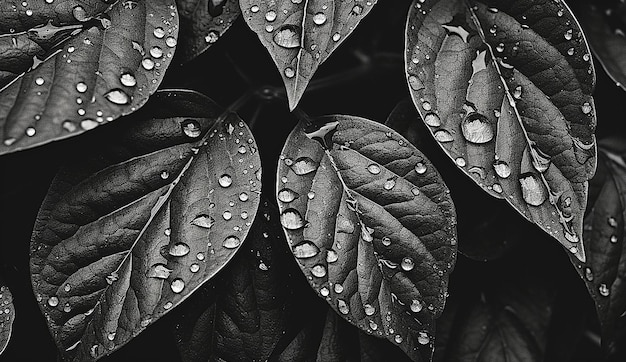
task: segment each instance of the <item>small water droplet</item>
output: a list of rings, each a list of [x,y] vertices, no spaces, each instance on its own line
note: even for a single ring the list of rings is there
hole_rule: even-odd
[[[227,174],[224,174],[219,177],[218,182],[221,187],[225,188],[230,187],[233,181],[231,176]]]
[[[411,271],[414,267],[414,263],[411,257],[404,257],[401,262],[401,268],[405,271]]]
[[[322,287],[320,290],[320,295],[324,296],[322,297],[327,297],[330,293],[329,289],[325,287]]]
[[[607,220],[608,225],[614,228],[618,226],[617,220],[613,217],[609,217]]]
[[[125,105],[130,103],[130,98],[127,93],[120,89],[114,89],[104,94],[105,98],[112,103],[119,105]]]
[[[610,292],[610,290],[607,286],[606,284],[602,283],[598,288],[600,295],[605,297],[609,296]]]
[[[224,220],[228,220],[227,221],[231,219],[232,217],[232,212],[228,210],[224,211],[222,215]]]
[[[199,264],[195,263],[194,263],[190,265],[190,268],[189,268],[192,273],[196,273],[198,272],[200,268]]]
[[[156,27],[153,32],[153,34],[156,38],[161,39],[165,36],[166,32],[165,31],[162,27]]]
[[[215,219],[205,214],[200,214],[195,217],[191,222],[191,224],[202,228],[210,229],[215,223]]]
[[[171,48],[175,47],[177,45],[177,41],[176,38],[169,36],[171,37],[166,38],[166,40],[165,42],[168,47]]]
[[[340,294],[343,292],[344,288],[342,284],[338,283],[337,282],[334,286],[334,289],[335,293]]]
[[[170,246],[169,249],[168,254],[172,256],[181,257],[186,255],[189,253],[190,249],[189,245],[185,243],[180,242]]]
[[[316,277],[319,278],[326,276],[326,269],[323,265],[319,264],[314,266],[311,268],[311,274]]]
[[[372,316],[376,312],[375,308],[371,305],[369,304],[365,304],[364,307],[364,311],[367,316]]]
[[[120,80],[121,84],[127,87],[134,87],[137,83],[137,81],[134,75],[130,73],[126,72],[127,73],[124,73],[120,76]]]
[[[331,249],[330,248],[327,252],[326,259],[327,263],[333,263],[337,261],[338,259],[338,253],[335,251]]]
[[[460,157],[459,157],[455,159],[455,163],[460,167],[464,167],[466,166],[466,162],[464,158]]]
[[[295,75],[295,70],[293,68],[289,67],[287,67],[286,69],[285,67],[284,73],[287,78],[293,78]]]
[[[564,37],[567,40],[571,40],[573,37],[573,30],[571,29],[569,29],[565,32]]]
[[[593,281],[594,275],[593,277],[593,273],[591,269],[592,268],[586,267],[584,270],[585,279],[589,281]]]
[[[265,14],[265,19],[270,22],[274,22],[272,21],[276,20],[277,14],[275,11],[271,10]]]
[[[305,175],[310,173],[316,171],[320,164],[308,157],[302,157],[297,159],[291,167],[294,173],[298,175]]]
[[[380,173],[381,171],[381,169],[379,165],[375,164],[369,164],[371,165],[367,166],[367,169],[370,173],[375,175]]]
[[[224,247],[228,249],[233,249],[237,248],[241,244],[241,240],[237,236],[231,235],[224,239],[223,246]]]
[[[547,197],[547,193],[543,185],[538,178],[534,174],[530,173],[525,173],[520,176],[519,181],[521,188],[522,192],[522,196],[526,203],[532,206],[539,206],[545,201]]]
[[[162,174],[161,172],[160,177],[164,180],[168,179],[169,177],[169,173],[166,171],[162,171]]]
[[[389,178],[391,179],[386,180],[383,186],[385,190],[392,190],[395,186],[396,182],[394,178]]]
[[[497,175],[501,178],[508,178],[511,174],[511,170],[507,162],[498,160],[497,160],[493,163],[493,167]]]
[[[178,278],[172,281],[170,285],[172,291],[177,294],[181,293],[185,287],[185,283],[182,279]]]
[[[298,193],[288,188],[283,188],[285,189],[280,190],[278,194],[278,200],[285,203],[289,203],[293,201],[299,197]]]
[[[171,273],[172,271],[171,269],[167,268],[167,266],[163,264],[159,263],[152,265],[148,271],[147,272],[147,277],[162,279],[167,279]]]
[[[341,299],[338,299],[337,302],[337,306],[339,310],[340,313],[345,315],[349,314],[349,307],[345,301]]]
[[[87,84],[83,82],[78,82],[76,86],[76,90],[80,93],[84,93],[86,92],[88,88]]]
[[[56,307],[58,305],[59,301],[57,297],[55,296],[53,296],[49,298],[47,302],[50,307]]]
[[[427,113],[424,118],[424,122],[428,125],[432,127],[437,127],[441,126],[441,120],[439,116],[435,113]]]
[[[85,22],[92,18],[91,17],[87,15],[87,13],[83,7],[81,6],[77,6],[73,8],[72,13],[75,19],[79,21],[80,22]]]
[[[512,94],[515,99],[520,99],[522,95],[522,88],[521,86],[517,86],[513,91],[513,93]]]
[[[434,134],[435,139],[439,142],[442,143],[446,143],[451,142],[454,140],[451,134],[446,130],[439,130],[434,133]]]
[[[166,302],[163,306],[163,307],[165,310],[169,310],[173,305],[173,303],[171,302]]]
[[[422,303],[419,300],[413,299],[410,305],[410,310],[415,313],[416,313],[420,312],[423,308],[423,307]]]
[[[113,341],[115,339],[116,333],[114,332],[110,332],[107,334],[107,338],[109,341]]]
[[[301,243],[293,246],[292,250],[295,257],[299,259],[304,259],[311,258],[317,255],[320,251],[318,247],[313,243],[309,241],[304,241]]]
[[[323,25],[327,20],[327,18],[325,14],[321,12],[317,12],[313,17],[313,20],[316,25]]]
[[[618,242],[618,237],[615,235],[611,235],[610,239],[609,239],[611,243],[613,243],[614,244]]]
[[[429,343],[430,341],[430,339],[427,333],[423,331],[420,331],[418,335],[418,343],[422,345],[425,345]]]
[[[399,344],[403,342],[403,340],[402,336],[398,335],[397,334],[394,338],[394,341]]]
[[[43,78],[39,77],[37,79],[36,77],[35,83],[40,86],[44,84],[45,82],[45,80]]]
[[[147,70],[151,70],[154,69],[155,65],[155,64],[153,60],[149,58],[146,58],[142,60],[142,67]]]
[[[391,244],[391,240],[390,238],[385,236],[385,237],[382,238],[381,241],[384,246],[390,246]]]
[[[299,48],[301,44],[301,28],[298,26],[288,24],[290,25],[284,25],[278,28],[273,35],[273,39],[276,44],[284,48],[290,49],[295,48]]]
[[[199,261],[203,261],[205,258],[205,257],[204,253],[200,252],[198,253],[197,253],[196,257]]]

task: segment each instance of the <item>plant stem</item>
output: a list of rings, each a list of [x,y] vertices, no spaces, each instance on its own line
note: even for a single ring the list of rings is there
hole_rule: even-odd
[[[254,111],[254,112],[247,123],[248,123],[248,127],[252,130],[253,130],[256,124],[260,114],[264,106],[262,103],[258,103]]]

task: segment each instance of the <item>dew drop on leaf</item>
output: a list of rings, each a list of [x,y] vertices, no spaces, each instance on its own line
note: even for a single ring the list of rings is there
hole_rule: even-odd
[[[506,178],[510,177],[511,171],[510,167],[507,162],[498,160],[497,160],[493,163],[493,167],[494,169],[496,174],[501,178]]]
[[[434,135],[435,139],[439,142],[441,143],[445,143],[452,142],[453,140],[453,138],[451,134],[446,130],[439,130],[434,133]]]
[[[208,215],[204,214],[201,214],[197,216],[191,221],[191,225],[192,224],[199,227],[209,229],[213,226],[215,222],[214,218],[213,218]]]
[[[198,122],[192,119],[186,119],[181,123],[181,127],[185,135],[186,135],[191,138],[196,138],[200,136],[201,134],[201,128]]]
[[[415,313],[416,313],[420,312],[423,308],[423,307],[422,303],[418,300],[415,299],[411,301],[410,307],[411,311]]]
[[[322,265],[319,264],[312,267],[311,270],[312,275],[318,278],[322,278],[322,277],[326,276],[326,268]]]
[[[364,311],[366,315],[370,316],[374,315],[376,311],[374,307],[373,306],[369,304],[365,304],[364,307]]]
[[[427,171],[427,167],[421,162],[418,162],[415,167],[415,171],[419,174],[423,174]]]
[[[308,157],[302,157],[297,159],[291,167],[291,168],[296,175],[305,175],[316,171],[319,166],[317,162],[312,159]]]
[[[313,17],[313,20],[316,25],[323,25],[327,20],[327,18],[325,14],[321,12],[317,12]]]
[[[430,341],[430,339],[427,333],[422,331],[420,331],[418,335],[418,343],[424,345],[428,344]]]
[[[523,198],[526,203],[532,206],[538,206],[542,204],[546,200],[547,196],[547,192],[538,177],[531,173],[525,173],[520,175],[519,182],[521,187],[522,193]]]
[[[349,307],[345,301],[341,299],[338,299],[337,301],[337,305],[339,312],[345,315],[349,314]]]
[[[185,287],[185,283],[182,279],[178,278],[172,281],[170,285],[172,291],[177,294],[181,293]]]
[[[292,250],[295,257],[299,259],[304,259],[311,258],[317,255],[320,251],[318,247],[313,243],[309,241],[304,241],[297,245],[293,246]]]
[[[169,255],[179,257],[187,255],[189,253],[190,249],[189,245],[185,243],[179,242],[181,243],[177,243],[170,246],[169,251],[168,250]]]
[[[224,174],[219,177],[218,182],[221,187],[225,188],[230,187],[233,181],[231,176],[227,174]]]
[[[167,279],[171,273],[173,271],[172,270],[166,267],[166,265],[159,263],[158,263],[151,266],[147,273],[147,277],[162,279]]]
[[[117,105],[125,105],[130,103],[130,99],[129,95],[122,90],[120,89],[114,89],[104,94],[104,97],[109,101]]]
[[[49,298],[47,302],[50,307],[56,307],[58,305],[59,301],[57,297],[55,296],[53,296]]]
[[[375,175],[380,173],[381,171],[380,166],[379,166],[376,164],[370,164],[367,168],[370,173]]]
[[[492,140],[494,136],[493,128],[484,115],[477,113],[470,113],[462,122],[461,128],[464,138],[469,142],[477,144],[483,144]]]
[[[299,26],[293,25],[287,24],[289,25],[284,25],[277,29],[274,34],[273,39],[276,44],[282,47],[288,49],[301,47],[300,46],[301,31]]]
[[[241,243],[241,240],[236,236],[232,235],[227,237],[226,237],[223,243],[223,247],[225,247],[227,249],[234,249],[238,247]]]
[[[441,126],[441,120],[439,116],[435,113],[432,113],[432,112],[425,115],[424,120],[426,124],[432,127],[437,127]]]
[[[120,76],[120,80],[121,84],[127,87],[134,87],[137,83],[137,81],[134,75],[130,73],[126,72],[128,73],[124,73]]]
[[[292,202],[293,201],[299,197],[298,193],[288,188],[283,188],[285,189],[280,190],[278,194],[278,198],[281,202],[288,203]]]
[[[414,268],[414,264],[413,260],[409,257],[404,257],[401,262],[401,268],[405,271],[410,271]]]
[[[599,287],[599,291],[600,295],[605,297],[609,296],[610,292],[610,291],[606,284],[602,283]]]

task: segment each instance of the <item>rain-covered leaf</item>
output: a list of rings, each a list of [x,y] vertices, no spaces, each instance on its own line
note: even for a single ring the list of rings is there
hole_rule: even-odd
[[[226,32],[241,13],[238,0],[176,0],[181,19],[180,26],[180,34],[178,48],[182,61],[187,61],[192,59],[206,50],[212,45],[217,42],[223,33]]]
[[[280,0],[273,1],[240,0],[241,10],[248,25],[258,36],[262,44],[267,48],[277,67],[286,87],[290,109],[294,109],[318,67],[352,32],[377,2],[377,0]]]
[[[210,361],[214,360],[237,361],[266,361],[279,341],[292,321],[294,306],[294,281],[301,282],[301,279],[294,280],[292,273],[296,271],[286,246],[284,235],[279,224],[277,209],[266,202],[259,210],[259,215],[256,219],[240,252],[214,282],[204,287],[182,307],[184,313],[177,325],[178,346],[184,361]]]
[[[617,138],[621,145],[619,149],[600,143],[598,170],[591,183],[589,204],[584,226],[584,235],[587,263],[578,263],[577,270],[585,282],[587,288],[595,303],[603,334],[603,344],[608,348],[612,342],[618,320],[626,311],[626,286],[622,283],[626,282],[626,231],[626,143],[624,139]]]
[[[124,115],[132,113],[144,104],[160,83],[174,53],[178,34],[178,17],[174,0],[109,1],[87,0],[78,3],[60,0],[3,0],[0,6],[0,141],[0,154],[27,148],[76,135]]]
[[[544,357],[556,290],[547,280],[554,281],[552,277],[544,278],[536,269],[522,268],[526,263],[509,262],[513,268],[506,266],[502,269],[492,269],[484,276],[472,268],[473,272],[458,278],[471,279],[454,285],[460,287],[451,289],[449,301],[445,311],[437,321],[437,337],[434,360],[438,362],[462,362],[466,361],[479,362],[503,361],[536,362],[544,361]],[[547,272],[546,268],[542,268],[542,272]]]
[[[237,115],[223,111],[208,98],[190,91],[163,91],[156,94],[147,111],[125,122],[126,129],[116,129],[113,137],[102,133],[102,150],[70,163],[57,175],[39,212],[31,243],[31,271],[34,291],[59,349],[68,357],[72,355],[78,360],[95,359],[113,352],[181,302],[226,265],[244,240],[256,215],[261,187],[260,158],[250,131]]]
[[[415,104],[434,137],[455,163],[490,195],[507,200],[516,210],[556,239],[580,260],[586,259],[582,245],[582,221],[587,198],[587,183],[595,171],[596,149],[594,132],[596,120],[592,93],[595,77],[587,45],[577,22],[564,2],[559,0],[522,1],[494,0],[484,1],[426,0],[415,1],[410,10],[406,31],[406,73],[411,94]]]
[[[593,52],[609,76],[622,88],[626,90],[626,39],[625,35],[626,27],[626,4],[622,1],[598,2],[585,1],[577,1],[576,14],[580,21]]]
[[[318,118],[310,123],[303,121],[292,131],[283,150],[279,164],[277,186],[281,221],[294,255],[313,288],[340,315],[367,333],[391,340],[415,361],[428,360],[432,352],[433,331],[431,322],[444,308],[448,276],[454,266],[456,251],[455,211],[447,189],[436,170],[421,152],[390,128],[360,117],[335,115]]]
[[[0,355],[3,353],[10,339],[12,331],[14,318],[15,318],[15,311],[11,292],[2,279],[0,277]]]

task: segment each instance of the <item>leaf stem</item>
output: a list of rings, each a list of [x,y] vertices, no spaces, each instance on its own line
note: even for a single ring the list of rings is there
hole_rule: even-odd
[[[302,121],[301,120],[306,122],[306,125],[309,125],[313,123],[313,122],[312,118],[299,107],[296,107],[292,112],[292,113],[296,118],[298,121]]]
[[[261,103],[258,103],[254,111],[254,112],[247,123],[249,128],[252,130],[253,130],[255,125],[256,125],[258,119],[261,112],[264,107],[265,106]]]

